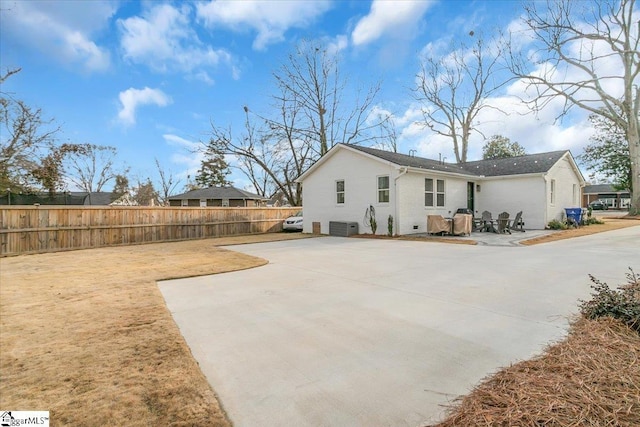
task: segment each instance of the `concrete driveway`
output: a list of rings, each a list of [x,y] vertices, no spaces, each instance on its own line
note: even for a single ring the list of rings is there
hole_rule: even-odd
[[[561,338],[566,333],[567,317],[577,311],[576,300],[590,296],[589,272],[612,285],[622,284],[628,267],[640,272],[640,226],[531,247],[495,247],[329,237],[229,247],[234,250],[269,259],[269,264],[260,268],[212,276],[161,282],[159,287],[185,339],[235,426],[415,426],[441,419],[444,407],[456,397],[466,393],[481,379],[498,368],[540,353],[547,343]]]

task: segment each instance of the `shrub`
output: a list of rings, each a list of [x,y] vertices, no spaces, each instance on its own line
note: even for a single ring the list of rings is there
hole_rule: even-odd
[[[604,224],[604,221],[597,219],[599,218],[593,217],[588,217],[583,221],[583,225],[602,224]]]
[[[548,229],[557,230],[564,230],[568,228],[566,224],[563,222],[553,219],[555,220],[550,221],[547,226]]]
[[[388,236],[393,236],[393,216],[390,214],[388,217]]]
[[[640,278],[630,268],[630,273],[626,273],[628,283],[619,287],[615,290],[610,289],[606,283],[602,282],[589,274],[590,280],[594,283],[590,286],[596,291],[592,295],[592,299],[588,301],[580,301],[580,311],[583,316],[588,319],[594,319],[607,316],[621,320],[631,328],[640,334]]]

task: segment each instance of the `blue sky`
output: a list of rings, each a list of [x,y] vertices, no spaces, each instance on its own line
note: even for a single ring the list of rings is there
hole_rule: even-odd
[[[423,157],[455,159],[451,144],[415,123],[421,119],[420,108],[411,94],[419,68],[419,55],[428,46],[446,46],[461,38],[468,38],[470,31],[490,37],[517,25],[522,9],[518,1],[378,1],[219,1],[195,2],[17,1],[0,0],[0,65],[3,72],[8,68],[22,67],[22,71],[8,80],[2,89],[38,108],[62,126],[61,140],[117,147],[119,164],[130,168],[132,179],[157,179],[154,158],[186,183],[187,173],[192,175],[199,165],[199,156],[191,152],[199,140],[206,140],[210,122],[240,129],[243,118],[242,106],[266,115],[274,88],[272,74],[300,39],[319,40],[339,50],[342,60],[341,74],[353,84],[366,86],[376,81],[383,82],[375,108],[394,114],[401,153],[414,149]],[[483,118],[482,129],[486,136],[500,133],[523,145],[529,153],[569,148],[577,156],[593,131],[579,110],[561,122],[554,121],[561,108],[554,102],[538,116],[515,114],[522,109],[513,96],[521,90],[516,81],[494,100],[512,114],[507,116],[497,113]],[[481,157],[482,136],[476,135],[470,144],[469,159]],[[249,182],[236,171],[230,178],[242,189]]]

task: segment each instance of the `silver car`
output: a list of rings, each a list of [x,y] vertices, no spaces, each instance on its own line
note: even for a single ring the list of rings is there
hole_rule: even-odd
[[[301,211],[290,217],[284,220],[283,225],[283,231],[303,231],[303,215]]]

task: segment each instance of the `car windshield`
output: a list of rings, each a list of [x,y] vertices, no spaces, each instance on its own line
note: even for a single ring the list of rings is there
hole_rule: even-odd
[[[297,212],[294,216],[293,214],[293,217],[302,217],[303,215],[302,216],[302,211]]]

